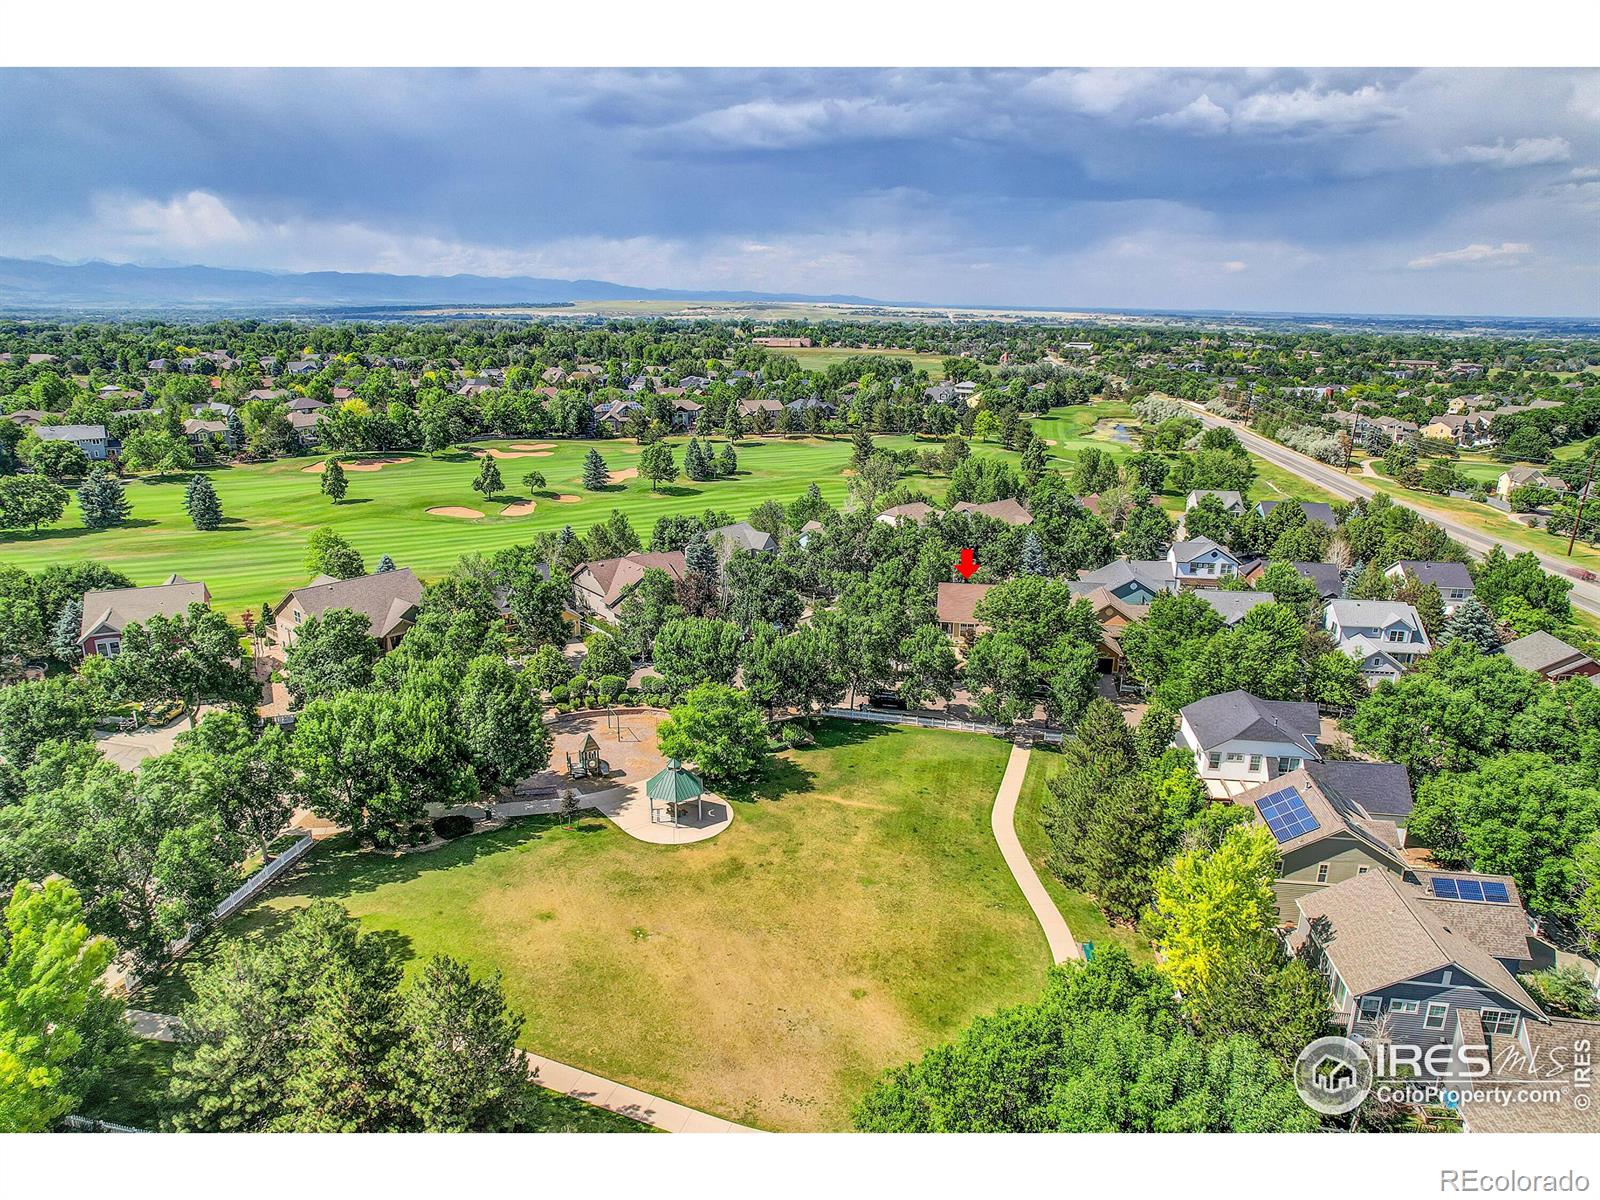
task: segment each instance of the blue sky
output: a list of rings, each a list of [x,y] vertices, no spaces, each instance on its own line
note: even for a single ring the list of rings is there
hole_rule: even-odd
[[[1541,70],[648,71],[481,71],[0,71],[0,254],[253,267],[593,277],[646,286],[832,292],[957,304],[1569,315],[1600,313],[1600,72]]]

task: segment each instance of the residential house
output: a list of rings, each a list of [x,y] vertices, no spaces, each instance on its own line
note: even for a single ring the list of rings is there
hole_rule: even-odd
[[[56,441],[67,442],[77,446],[92,460],[105,460],[109,455],[111,444],[105,426],[84,424],[70,425],[48,425],[41,424],[33,426],[33,432],[41,441]]]
[[[1244,496],[1240,492],[1231,490],[1205,489],[1188,492],[1185,504],[1185,512],[1195,508],[1201,500],[1207,497],[1214,497],[1219,501],[1226,512],[1236,517],[1243,515],[1246,509]]]
[[[295,395],[287,401],[286,408],[289,413],[308,413],[320,411],[329,407],[325,402],[310,396]],[[280,393],[280,395],[287,395],[287,393]]]
[[[1481,1011],[1463,1007],[1457,1011],[1457,1030],[1454,1045],[1459,1059],[1465,1046],[1482,1047],[1488,1052],[1489,1074],[1499,1087],[1519,1092],[1515,1103],[1507,1103],[1491,1089],[1475,1089],[1471,1078],[1463,1078],[1457,1108],[1465,1133],[1575,1133],[1600,1134],[1600,1106],[1593,1105],[1593,1048],[1600,1043],[1600,1022],[1551,1016],[1544,1020],[1523,1020],[1513,1034],[1503,1032],[1505,1018],[1490,1018],[1498,1032],[1491,1032]]]
[[[708,530],[705,537],[716,553],[719,566],[724,566],[738,552],[775,554],[778,548],[775,538],[745,522],[737,522],[729,525]]]
[[[1548,680],[1555,681],[1576,676],[1600,677],[1600,664],[1583,652],[1543,630],[1505,644],[1501,652],[1519,667],[1539,674]]]
[[[921,502],[911,503],[889,507],[880,512],[875,519],[879,522],[895,527],[905,520],[918,525],[924,524],[935,514],[935,510],[928,504]]]
[[[1321,525],[1331,530],[1336,528],[1336,521],[1330,505],[1323,502],[1296,501],[1309,522]],[[1258,517],[1266,518],[1282,501],[1263,500],[1256,503],[1253,510]]]
[[[1343,590],[1342,573],[1337,564],[1314,562],[1290,562],[1290,566],[1301,576],[1316,586],[1320,600],[1325,602],[1339,596]],[[1272,564],[1269,560],[1258,560],[1252,567],[1241,572],[1243,578],[1252,585],[1257,584]]]
[[[1529,485],[1543,487],[1559,493],[1565,493],[1570,489],[1564,481],[1533,466],[1517,466],[1508,469],[1499,476],[1496,483],[1496,495],[1502,500],[1509,502],[1512,493],[1516,488]]]
[[[1395,601],[1340,600],[1329,602],[1324,614],[1324,626],[1333,637],[1337,648],[1358,662],[1362,674],[1370,684],[1397,678],[1418,658],[1430,652],[1432,647],[1419,615],[1413,606]]]
[[[973,513],[994,519],[1013,527],[1032,525],[1033,519],[1027,507],[1013,497],[981,504],[972,502],[959,502],[952,508],[955,513]]]
[[[1314,783],[1325,793],[1338,796],[1371,818],[1389,821],[1395,825],[1403,846],[1414,803],[1409,777],[1403,764],[1354,760],[1327,760],[1307,764],[1306,769]]]
[[[1314,703],[1264,700],[1240,690],[1198,700],[1180,710],[1179,726],[1174,744],[1188,748],[1195,755],[1196,769],[1211,796],[1226,799],[1258,784],[1298,770],[1307,763],[1323,760],[1316,743],[1321,728],[1317,707]]]
[[[1096,588],[1088,592],[1079,594],[1077,598],[1085,600],[1093,607],[1100,629],[1096,667],[1099,672],[1110,677],[1121,687],[1127,673],[1127,660],[1121,645],[1121,633],[1129,624],[1144,619],[1148,614],[1148,607],[1121,600],[1105,588]]]
[[[197,447],[209,438],[222,441],[232,447],[233,439],[229,436],[227,422],[218,420],[187,419],[183,423],[184,433],[190,442]]]
[[[594,419],[596,427],[604,427],[614,435],[619,435],[627,423],[633,416],[644,412],[643,404],[630,400],[618,400],[594,406]]]
[[[976,616],[976,609],[994,585],[959,582],[942,582],[937,585],[936,614],[941,630],[958,642],[969,646],[983,630]]]
[[[663,570],[676,581],[681,581],[688,572],[682,551],[656,553],[642,553],[582,563],[572,571],[573,599],[572,609],[590,626],[602,621],[613,625],[620,620],[620,607],[628,592],[639,583],[648,569]]]
[[[1169,548],[1167,561],[1178,584],[1192,586],[1210,586],[1220,579],[1238,574],[1240,561],[1227,549],[1209,538],[1202,538],[1177,541]]]
[[[1371,870],[1299,898],[1299,917],[1289,945],[1328,983],[1336,1021],[1348,1035],[1369,1035],[1384,1021],[1390,1041],[1423,1047],[1455,1044],[1459,1014],[1472,1012],[1485,1031],[1513,1037],[1525,1022],[1545,1023],[1548,1018],[1515,976],[1533,965],[1537,954],[1514,882],[1508,878],[1457,873],[1415,873],[1416,883],[1384,869]]]
[[[675,430],[688,431],[696,428],[703,406],[698,402],[681,395],[674,396],[671,402],[671,425]]]
[[[287,413],[287,421],[307,448],[315,447],[321,440],[317,428],[325,416],[324,410],[318,409],[310,411],[299,411]]]
[[[1422,426],[1420,431],[1423,438],[1452,442],[1461,448],[1471,448],[1491,444],[1493,439],[1489,435],[1489,418],[1481,413],[1448,413],[1434,418]]]
[[[1474,585],[1470,572],[1464,564],[1453,562],[1402,560],[1392,565],[1383,574],[1391,580],[1400,581],[1409,576],[1422,585],[1432,584],[1438,589],[1443,605],[1443,611],[1448,616],[1473,595]]]
[[[1172,564],[1166,560],[1130,560],[1120,559],[1093,570],[1079,570],[1076,580],[1069,585],[1074,594],[1087,594],[1101,587],[1123,603],[1146,606],[1160,593],[1178,591],[1178,586]]]
[[[1221,617],[1226,627],[1231,627],[1239,623],[1252,608],[1275,601],[1273,593],[1247,591],[1236,591],[1208,588],[1199,590],[1197,594]]]
[[[1249,810],[1257,822],[1267,827],[1277,843],[1281,860],[1274,888],[1280,920],[1289,927],[1298,921],[1297,900],[1318,890],[1377,869],[1400,875],[1406,871],[1401,834],[1393,821],[1371,815],[1332,788],[1321,787],[1306,766],[1232,796],[1233,803]]]
[[[773,398],[767,397],[751,398],[747,397],[738,401],[737,410],[742,416],[748,419],[755,419],[760,414],[765,414],[765,419],[770,422],[775,421],[779,412],[783,411],[783,403]]]
[[[6,415],[8,420],[25,427],[39,426],[49,415],[40,410],[28,408],[16,410]]]
[[[96,654],[106,657],[115,657],[120,649],[123,631],[131,624],[142,624],[154,615],[173,617],[186,613],[192,604],[209,604],[210,594],[204,583],[192,582],[172,574],[162,584],[153,586],[89,591],[83,596],[78,645],[85,658]]]
[[[410,568],[400,568],[343,580],[320,575],[306,586],[289,593],[274,609],[273,641],[284,654],[294,644],[301,626],[307,621],[332,609],[347,609],[364,615],[368,621],[368,631],[384,653],[393,650],[414,623],[422,597],[422,585]]]

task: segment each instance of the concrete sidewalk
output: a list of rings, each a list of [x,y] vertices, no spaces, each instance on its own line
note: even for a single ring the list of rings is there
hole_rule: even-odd
[[[760,1131],[685,1106],[536,1054],[524,1053],[536,1083],[548,1089],[616,1113],[661,1130],[676,1133],[752,1133]]]
[[[1030,862],[1016,834],[1015,823],[1016,808],[1030,756],[1030,749],[1014,745],[992,810],[992,830],[1006,863],[1044,931],[1053,960],[1057,963],[1083,958],[1082,950]]]

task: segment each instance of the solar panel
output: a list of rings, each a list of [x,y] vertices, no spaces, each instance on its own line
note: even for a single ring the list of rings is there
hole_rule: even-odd
[[[1503,882],[1445,876],[1435,876],[1431,883],[1432,891],[1436,898],[1482,903],[1507,904],[1511,902],[1508,888]]]
[[[1309,812],[1304,799],[1296,788],[1290,787],[1273,793],[1257,802],[1258,811],[1277,841],[1281,844],[1319,828],[1319,821]]]

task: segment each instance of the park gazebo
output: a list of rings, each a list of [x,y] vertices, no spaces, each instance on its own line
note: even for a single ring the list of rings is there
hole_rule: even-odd
[[[667,766],[646,781],[645,790],[650,806],[651,821],[655,821],[658,806],[666,808],[675,826],[677,822],[678,807],[692,800],[697,802],[697,816],[703,820],[703,785],[695,775],[683,768],[678,759],[668,760]]]

